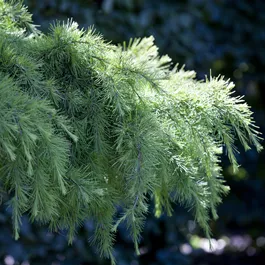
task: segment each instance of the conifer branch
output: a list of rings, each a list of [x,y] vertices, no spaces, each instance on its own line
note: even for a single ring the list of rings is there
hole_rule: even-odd
[[[9,196],[8,200],[12,211],[15,238],[18,238],[22,214],[28,214],[31,220],[46,224],[54,231],[67,228],[69,243],[73,241],[77,230],[88,218],[94,220],[96,228],[91,243],[97,245],[100,255],[110,258],[115,263],[112,250],[116,231],[122,222],[126,223],[138,253],[138,245],[149,203],[147,198],[155,199],[155,214],[158,218],[164,211],[170,216],[173,208],[172,203],[177,202],[192,210],[195,219],[210,237],[209,219],[218,217],[216,208],[229,189],[222,178],[220,166],[220,157],[224,146],[235,171],[237,167],[235,139],[239,138],[246,151],[253,147],[261,152],[260,135],[253,119],[251,110],[242,97],[232,96],[234,85],[222,77],[210,77],[203,81],[196,81],[195,72],[173,67],[169,56],[160,56],[153,37],[131,40],[128,45],[116,46],[106,42],[93,29],[79,30],[77,24],[70,20],[66,23],[54,23],[46,36],[38,31],[31,21],[31,16],[21,1],[0,1],[0,187]],[[117,219],[117,207],[122,208],[122,215]]]

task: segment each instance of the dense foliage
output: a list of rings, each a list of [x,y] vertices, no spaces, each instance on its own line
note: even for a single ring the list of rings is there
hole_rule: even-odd
[[[254,143],[258,146],[255,136],[249,128],[252,122],[248,108],[239,98],[232,98],[230,94],[233,86],[221,78],[211,78],[205,83],[194,81],[194,72],[186,72],[182,69],[171,68],[169,57],[160,58],[151,38],[136,40],[127,47],[118,47],[107,44],[91,31],[79,31],[74,23],[54,25],[48,35],[42,35],[29,23],[29,17],[17,7],[16,19],[2,21],[1,42],[1,98],[5,99],[1,104],[3,136],[1,141],[2,173],[3,182],[13,197],[10,202],[12,206],[15,229],[18,229],[20,215],[24,212],[30,212],[31,217],[42,222],[50,222],[52,228],[69,228],[71,238],[76,225],[88,217],[94,217],[97,226],[94,241],[99,243],[103,252],[110,255],[113,220],[116,205],[123,206],[124,214],[116,223],[126,219],[137,246],[138,237],[143,216],[147,209],[147,198],[156,197],[156,215],[159,216],[163,207],[170,213],[170,200],[182,202],[195,209],[195,218],[207,231],[208,211],[210,207],[216,217],[215,208],[220,201],[220,196],[224,189],[222,182],[218,160],[221,144],[226,143],[229,156],[235,168],[237,167],[232,148],[234,129],[247,150],[248,149],[247,136],[251,136]],[[3,10],[5,19],[7,11],[10,16],[15,11],[10,7]],[[21,32],[20,28],[26,28],[27,32]]]

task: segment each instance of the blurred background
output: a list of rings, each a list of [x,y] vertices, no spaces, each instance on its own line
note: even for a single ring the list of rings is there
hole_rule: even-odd
[[[131,38],[154,35],[161,54],[168,54],[176,64],[186,65],[186,69],[196,70],[198,79],[201,79],[212,70],[213,75],[224,75],[236,83],[237,94],[245,95],[245,99],[252,107],[257,125],[261,128],[264,137],[265,131],[265,1],[261,0],[174,0],[74,0],[26,0],[25,2],[33,16],[34,23],[40,25],[43,31],[47,31],[51,22],[55,20],[65,20],[72,17],[83,28],[94,25],[96,30],[104,35],[105,39],[117,43],[127,41]],[[177,206],[172,217],[163,216],[157,220],[153,215],[151,206],[143,234],[139,258],[134,253],[134,247],[124,226],[120,228],[115,246],[115,255],[118,265],[212,265],[216,264],[241,265],[257,265],[265,263],[265,152],[258,154],[253,150],[246,153],[241,149],[241,154],[237,157],[242,166],[237,174],[233,174],[225,155],[222,162],[224,174],[231,191],[218,209],[219,220],[211,223],[213,234],[213,248],[209,250],[209,245],[202,232],[194,222],[187,210]],[[2,205],[0,209],[0,265],[12,265],[16,264],[29,265],[101,265],[110,264],[109,260],[103,260],[99,258],[95,249],[88,242],[93,230],[93,223],[88,221],[80,230],[73,246],[68,246],[65,233],[51,234],[43,227],[30,224],[28,218],[24,217],[19,242],[12,239],[11,212]]]

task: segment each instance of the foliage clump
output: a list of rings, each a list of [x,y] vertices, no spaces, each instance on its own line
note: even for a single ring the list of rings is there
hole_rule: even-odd
[[[79,29],[77,24],[71,21],[52,25],[48,34],[42,34],[31,22],[31,17],[21,3],[0,0],[0,185],[10,196],[8,203],[12,207],[15,238],[18,238],[22,214],[29,214],[32,220],[48,225],[54,231],[67,228],[70,242],[74,239],[76,228],[89,218],[95,221],[96,227],[92,243],[98,245],[100,253],[114,260],[112,250],[116,230],[121,221],[126,223],[133,239],[137,253],[139,239],[150,200],[155,200],[155,214],[158,218],[164,212],[171,214],[171,203],[180,203],[193,210],[196,220],[209,236],[210,232],[208,223],[211,216],[217,218],[216,207],[229,189],[224,183],[221,173],[220,156],[224,147],[233,166],[237,171],[235,136],[240,140],[246,151],[253,145],[261,151],[258,134],[249,107],[242,98],[232,96],[234,84],[221,77],[210,77],[203,81],[196,81],[194,71],[186,71],[173,65],[169,56],[159,56],[153,37],[132,40],[128,45],[115,46],[106,42],[91,28],[87,30]]]

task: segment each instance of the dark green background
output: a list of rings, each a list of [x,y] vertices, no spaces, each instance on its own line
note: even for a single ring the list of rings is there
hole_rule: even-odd
[[[244,94],[246,100],[252,107],[256,121],[265,136],[264,89],[265,85],[265,0],[178,0],[173,1],[137,0],[91,0],[65,1],[41,0],[37,1],[27,0],[27,4],[36,24],[40,24],[42,30],[47,31],[50,23],[56,19],[65,20],[72,17],[82,27],[94,26],[106,39],[116,43],[127,41],[131,38],[154,35],[161,54],[168,54],[177,63],[186,65],[186,69],[196,70],[199,80],[212,70],[213,75],[224,75],[236,83],[237,94]],[[224,175],[232,190],[219,208],[219,221],[211,223],[214,238],[222,239],[228,243],[220,252],[208,253],[203,250],[203,233],[194,223],[188,212],[183,208],[176,206],[174,215],[170,218],[163,216],[159,219],[154,218],[151,206],[142,239],[140,257],[135,256],[133,247],[125,227],[120,227],[114,252],[119,265],[137,265],[141,264],[164,265],[189,265],[193,264],[208,265],[220,264],[237,265],[253,265],[264,264],[265,254],[265,164],[264,150],[260,155],[253,151],[245,153],[240,148],[241,154],[237,157],[242,166],[238,174],[234,175],[225,156],[223,158]],[[109,260],[100,260],[96,251],[88,242],[93,230],[93,223],[89,220],[80,230],[73,246],[68,246],[64,230],[59,234],[51,234],[44,228],[30,223],[24,216],[20,240],[15,242],[12,238],[11,213],[3,204],[0,213],[0,264],[67,265],[109,264]],[[183,251],[191,244],[191,254],[185,255]]]

